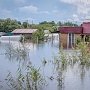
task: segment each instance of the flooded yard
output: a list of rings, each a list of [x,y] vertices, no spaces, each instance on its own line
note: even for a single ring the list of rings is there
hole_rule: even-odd
[[[42,88],[37,89],[40,90],[90,90],[90,71],[88,67],[87,69],[82,67],[81,67],[76,64],[77,65],[68,66],[67,68],[67,66],[62,69],[60,67],[60,70],[54,70],[58,67],[58,63],[53,61],[55,60],[54,59],[57,61],[59,61],[54,58],[59,54],[59,44],[58,40],[54,40],[52,44],[52,41],[43,42],[39,44],[35,44],[31,42],[29,43],[25,43],[21,44],[20,42],[4,42],[0,43],[0,90],[14,90],[16,89],[11,87],[6,83],[12,83],[10,82],[5,80],[7,77],[9,72],[15,79],[16,79],[18,75],[18,73],[17,75],[19,68],[24,74],[26,73],[25,71],[28,64],[28,63],[35,67],[37,70],[38,68],[40,72],[44,79],[43,84],[44,82],[43,86],[41,83],[41,86]],[[66,54],[67,53],[71,54],[74,52],[71,50],[64,50]],[[21,89],[24,90],[34,90],[34,89]],[[57,66],[55,66],[56,64],[57,63]],[[16,50],[18,51],[15,51]],[[35,90],[38,90],[36,89]]]

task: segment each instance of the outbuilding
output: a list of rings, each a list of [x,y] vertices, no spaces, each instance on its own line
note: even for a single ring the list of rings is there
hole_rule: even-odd
[[[34,33],[38,30],[36,29],[14,29],[16,30],[12,31],[12,34],[15,35],[24,35],[26,37],[31,37],[33,33]]]

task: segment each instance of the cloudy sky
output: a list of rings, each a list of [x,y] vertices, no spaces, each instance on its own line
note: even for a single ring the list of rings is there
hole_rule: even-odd
[[[28,20],[30,22],[39,23],[37,22],[46,21],[51,21],[53,20],[57,22],[58,21],[68,21],[81,22],[81,21],[86,19],[90,19],[90,0],[0,0],[0,18],[9,18],[16,19],[22,21]]]

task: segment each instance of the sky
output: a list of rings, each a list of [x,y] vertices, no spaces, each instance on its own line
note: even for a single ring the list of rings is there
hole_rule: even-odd
[[[33,23],[38,23],[44,21],[56,21],[54,22],[62,21],[62,22],[66,21],[77,22],[75,23],[80,22],[84,21],[82,20],[90,19],[90,0],[0,0],[0,17],[1,19],[6,18],[16,19],[20,21],[27,21],[28,19],[28,22],[32,23],[33,20]]]

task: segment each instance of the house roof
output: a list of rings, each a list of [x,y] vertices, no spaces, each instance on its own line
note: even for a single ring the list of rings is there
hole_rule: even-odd
[[[15,29],[15,30],[11,32],[14,34],[31,34],[37,31],[37,29]]]
[[[83,30],[83,28],[82,27],[72,26],[73,27],[69,26],[62,26],[64,27],[59,27],[59,32],[62,33],[72,33],[81,34]]]
[[[83,34],[90,34],[90,22],[85,22],[82,24],[83,30]]]
[[[80,25],[82,26],[63,26],[59,27],[57,33],[59,32],[62,33],[66,33],[64,34],[70,33],[81,34],[85,35],[83,34],[88,35],[90,35],[90,21],[86,21],[88,22],[84,22]]]

